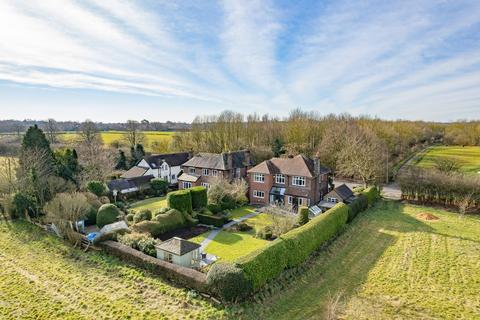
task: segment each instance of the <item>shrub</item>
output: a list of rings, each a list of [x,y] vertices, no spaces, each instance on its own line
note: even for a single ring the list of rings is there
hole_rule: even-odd
[[[347,206],[349,206],[349,210],[348,221],[346,222],[351,222],[358,214],[358,213],[367,209],[368,207],[368,200],[366,196],[362,194],[361,194],[352,202]]]
[[[220,262],[213,265],[210,269],[207,275],[207,283],[210,287],[212,291],[225,301],[231,301],[244,298],[252,292],[252,287],[250,282],[246,279],[242,270],[231,263],[224,263]]]
[[[100,181],[91,181],[87,183],[86,190],[87,190],[92,193],[99,197],[105,194],[106,188],[104,184]]]
[[[231,196],[230,195],[226,195],[222,200],[221,205],[221,209],[224,210],[230,210],[236,208],[237,203],[236,203],[235,199]]]
[[[126,206],[124,202],[122,201],[117,201],[115,204],[118,208],[122,210],[126,208]]]
[[[135,214],[133,219],[134,223],[137,223],[143,221],[152,220],[152,214],[150,210],[146,209],[142,210],[141,210],[136,213]]]
[[[237,260],[237,264],[244,272],[247,279],[251,282],[254,289],[258,289],[268,281],[273,279],[279,275],[284,269],[296,266],[303,262],[310,254],[318,249],[342,229],[346,222],[348,217],[348,206],[342,203],[340,203],[325,213],[312,219],[309,223],[288,232],[268,245],[249,254]]]
[[[100,229],[101,228],[106,225],[113,223],[117,221],[117,217],[119,216],[121,212],[120,211],[115,205],[111,204],[103,204],[99,209],[97,216],[97,225]]]
[[[154,194],[158,196],[166,194],[168,190],[168,182],[162,179],[158,178],[155,178],[150,181],[151,188]]]
[[[298,224],[301,225],[308,223],[309,219],[309,211],[308,207],[302,206],[298,208]]]
[[[249,231],[253,229],[254,228],[246,223],[242,222],[236,225],[237,230],[239,231],[246,232],[244,231]]]
[[[190,213],[192,212],[192,199],[190,191],[187,189],[183,189],[185,190],[181,190],[169,193],[167,196],[167,203],[169,208],[180,210],[178,211]]]
[[[33,197],[26,193],[22,192],[18,192],[16,193],[15,193],[12,200],[13,210],[14,211],[16,216],[21,217],[25,217],[26,213],[27,214],[34,217],[37,205],[37,200]]]
[[[135,213],[134,215],[134,213],[130,213],[126,215],[126,220],[129,222],[133,222],[134,220]]]
[[[269,226],[265,226],[261,228],[256,232],[256,237],[259,238],[266,240],[269,240],[273,238],[273,231],[271,227]]]
[[[157,215],[154,220],[150,221],[143,221],[136,224],[132,227],[135,231],[146,233],[150,233],[153,237],[157,237],[166,232],[180,228],[185,226],[190,222],[185,219],[187,215],[175,209],[171,209],[166,213]]]
[[[192,206],[194,210],[199,210],[206,207],[207,205],[208,200],[207,195],[207,190],[206,188],[202,186],[197,186],[199,187],[194,187],[189,189],[191,196]]]
[[[110,199],[106,196],[101,196],[100,198],[99,196],[99,200],[102,204],[106,204],[110,203]]]
[[[164,214],[170,210],[171,210],[171,208],[165,207],[163,208],[161,208],[155,211],[155,213],[153,215],[155,218],[157,215]]]
[[[360,193],[367,197],[368,202],[368,206],[371,206],[379,199],[380,195],[379,189],[377,187],[371,186],[373,187],[369,187]]]
[[[207,225],[212,225],[216,227],[221,227],[227,222],[227,218],[223,216],[219,215],[208,215],[198,214],[197,217],[200,223]]]
[[[141,251],[150,256],[156,257],[156,250],[155,246],[156,242],[155,239],[143,233],[138,233],[134,232],[132,233],[127,233],[123,235],[119,235],[117,238],[118,242],[131,247],[137,250]]]
[[[201,210],[200,213],[204,215],[208,215],[210,216],[214,214],[214,213],[207,208],[205,208]]]
[[[221,206],[218,204],[215,203],[211,203],[207,205],[207,208],[211,213],[216,214],[220,213],[222,210]]]
[[[95,225],[96,223],[97,217],[97,213],[102,204],[99,199],[96,195],[90,192],[84,192],[86,193],[82,193],[86,196],[88,202],[90,205],[90,209],[86,217],[86,224],[89,225]]]

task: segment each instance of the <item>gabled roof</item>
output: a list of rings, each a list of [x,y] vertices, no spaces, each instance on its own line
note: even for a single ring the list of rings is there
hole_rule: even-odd
[[[200,153],[195,156],[182,165],[184,166],[222,170],[227,170],[246,167],[253,165],[249,152],[250,151],[245,150],[240,151],[230,152],[225,152],[220,154],[210,153]]]
[[[192,182],[196,182],[199,178],[200,177],[195,175],[183,173],[178,177],[178,180],[183,181]]]
[[[190,155],[187,151],[182,153],[159,154],[155,154],[148,156],[144,157],[144,160],[148,163],[151,168],[157,168],[162,165],[164,161],[170,166],[179,166],[187,162],[190,157]]]
[[[142,176],[149,170],[146,168],[141,167],[137,166],[134,166],[127,171],[122,174],[121,177],[122,178],[132,178]]]
[[[353,192],[346,184],[342,184],[334,189],[333,191],[336,192],[337,195],[342,198],[343,201],[353,196],[354,196]]]
[[[107,183],[108,189],[112,191],[115,190],[120,191],[134,188],[138,188],[148,183],[152,178],[153,180],[153,175],[147,175],[143,176],[129,178],[125,178],[112,180]]]
[[[298,155],[292,158],[274,158],[267,160],[252,168],[248,170],[248,173],[278,174],[283,174],[293,176],[298,176],[315,177],[314,160],[311,159],[303,155]],[[325,173],[330,172],[328,168],[321,166],[320,169],[320,173]]]
[[[199,244],[185,240],[181,238],[175,237],[172,238],[160,244],[155,246],[158,249],[180,256],[195,250],[201,247]]]

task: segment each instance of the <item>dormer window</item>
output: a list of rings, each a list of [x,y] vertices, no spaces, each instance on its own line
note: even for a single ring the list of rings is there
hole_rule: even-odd
[[[292,180],[292,185],[297,186],[305,187],[306,183],[305,177],[301,176],[294,176]]]

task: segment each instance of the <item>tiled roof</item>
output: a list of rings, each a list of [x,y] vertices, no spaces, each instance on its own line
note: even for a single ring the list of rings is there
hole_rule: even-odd
[[[160,167],[164,160],[169,166],[179,166],[187,162],[190,157],[190,155],[188,152],[186,152],[181,153],[159,154],[155,154],[148,156],[144,158],[147,163],[153,168],[155,168]]]
[[[137,167],[139,166],[134,166],[127,171],[122,174],[121,177],[122,178],[130,178],[142,176],[149,170],[147,168]]]
[[[182,173],[178,178],[178,180],[183,181],[192,182],[196,182],[199,178],[199,176],[197,176],[190,174]]]
[[[197,249],[201,247],[200,246],[199,244],[182,239],[183,238],[174,237],[158,245],[156,245],[156,248],[163,250],[176,255],[181,256],[192,251]]]
[[[220,154],[210,153],[200,153],[189,160],[182,165],[189,167],[206,168],[210,169],[227,170],[251,166],[253,163],[249,154],[249,151],[242,150],[242,151],[229,152],[225,152]]]
[[[302,155],[298,155],[292,158],[274,158],[267,160],[252,168],[247,172],[252,173],[275,174],[283,174],[291,176],[297,175],[298,176],[315,177],[314,168],[314,160],[311,159]],[[329,172],[329,169],[321,166],[320,171],[321,173],[325,173]]]
[[[334,189],[333,191],[337,193],[337,195],[341,197],[343,201],[353,196],[354,196],[353,192],[347,185],[343,184]]]

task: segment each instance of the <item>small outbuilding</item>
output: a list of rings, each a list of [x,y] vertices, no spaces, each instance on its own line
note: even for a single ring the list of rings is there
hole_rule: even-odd
[[[344,203],[348,204],[354,201],[356,197],[352,190],[346,185],[342,184],[331,191],[324,196],[323,200],[319,202],[318,207],[324,212],[329,209],[330,209],[338,203]]]
[[[200,248],[201,246],[198,244],[178,237],[174,237],[160,244],[156,245],[157,257],[159,259],[175,264],[190,268],[194,268],[199,267],[201,259]]]

